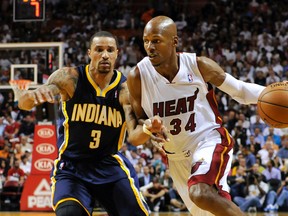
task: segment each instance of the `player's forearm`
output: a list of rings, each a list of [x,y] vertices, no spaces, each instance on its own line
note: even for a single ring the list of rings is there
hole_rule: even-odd
[[[142,125],[138,125],[132,130],[128,131],[128,142],[135,146],[141,145],[143,144],[150,139],[150,136],[147,134],[143,132],[143,127]]]
[[[224,81],[218,88],[231,96],[232,98],[240,103],[247,104],[257,104],[258,98],[262,91],[264,90],[265,86],[262,86],[257,84],[244,82],[236,79],[230,75],[231,74],[226,73],[226,77]]]
[[[126,124],[128,135],[127,140],[128,138],[128,142],[135,146],[141,145],[145,143],[150,137],[150,136],[143,132],[143,127],[138,121],[132,109],[132,106],[129,104],[123,106],[124,112],[125,112]]]

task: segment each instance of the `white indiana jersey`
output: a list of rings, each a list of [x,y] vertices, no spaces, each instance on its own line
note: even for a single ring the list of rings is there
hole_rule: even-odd
[[[214,129],[219,128],[222,121],[218,111],[213,89],[211,85],[205,82],[198,68],[196,60],[196,54],[192,53],[179,53],[179,70],[171,83],[164,77],[155,70],[148,57],[146,57],[141,61],[137,65],[140,71],[141,77],[141,87],[142,95],[141,104],[147,116],[151,117],[155,115],[162,117],[164,124],[168,129],[171,141],[165,144],[164,149],[169,153],[175,154],[182,153],[187,150],[192,150],[197,148],[197,144],[211,133]]]

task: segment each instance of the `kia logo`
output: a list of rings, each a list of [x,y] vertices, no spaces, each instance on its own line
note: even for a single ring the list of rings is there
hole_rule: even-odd
[[[45,158],[41,158],[43,159],[39,159],[35,161],[34,166],[37,170],[42,171],[50,171],[52,169],[53,165],[53,160],[51,159]]]
[[[39,137],[45,138],[49,138],[53,136],[54,135],[54,131],[52,129],[48,128],[43,128],[39,130],[38,131],[37,133]]]
[[[42,143],[38,145],[37,144],[36,151],[40,154],[47,155],[51,154],[55,151],[55,147],[52,144],[48,143]]]

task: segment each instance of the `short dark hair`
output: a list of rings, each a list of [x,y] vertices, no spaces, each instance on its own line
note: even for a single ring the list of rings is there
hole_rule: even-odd
[[[89,48],[91,47],[93,40],[95,37],[107,37],[114,38],[116,43],[117,48],[118,46],[118,41],[116,36],[111,33],[107,31],[101,31],[94,33],[91,37],[89,43]]]

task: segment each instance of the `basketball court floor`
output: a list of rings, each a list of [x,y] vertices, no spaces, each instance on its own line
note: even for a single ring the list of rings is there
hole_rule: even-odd
[[[0,212],[0,215],[3,216],[55,216],[55,214],[51,212]],[[184,212],[161,212],[157,213],[152,213],[151,216],[191,216],[191,214]],[[281,212],[279,213],[263,213],[251,214],[247,214],[247,216],[288,216],[288,213]],[[98,213],[94,213],[93,216],[109,216],[104,212],[96,212]]]

